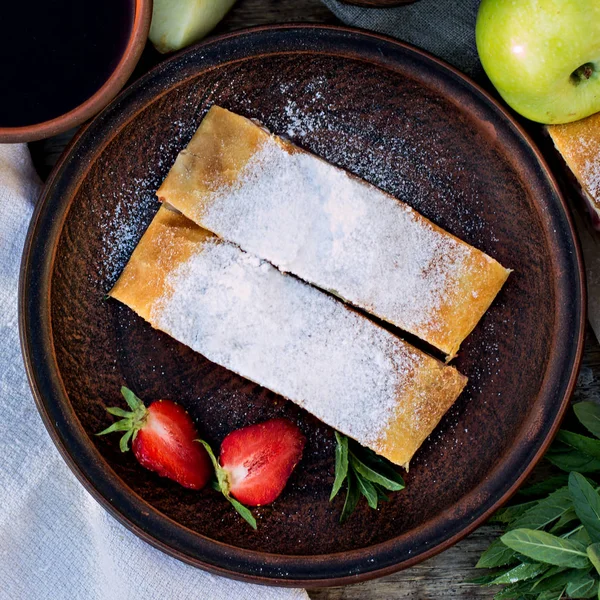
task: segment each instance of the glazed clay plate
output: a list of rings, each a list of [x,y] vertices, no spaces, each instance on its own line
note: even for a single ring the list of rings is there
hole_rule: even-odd
[[[168,60],[122,94],[74,141],[48,183],[32,224],[23,265],[21,296],[22,339],[30,378],[42,416],[61,452],[84,484],[111,513],[141,537],[176,557],[215,572],[266,583],[307,586],[351,582],[382,575],[422,560],[466,535],[515,490],[549,443],[572,391],[581,354],[584,317],[584,296],[580,257],[564,202],[539,154],[512,119],[490,97],[452,69],[421,52],[388,39],[351,30],[326,27],[281,26],[239,33],[210,41]],[[334,471],[334,431],[288,401],[221,368],[146,324],[125,306],[105,298],[158,207],[154,193],[213,102],[266,124],[271,130],[401,198],[436,223],[515,270],[492,307],[465,342],[454,364],[469,377],[468,387],[412,461],[406,489],[374,512],[364,502],[343,526],[338,523],[344,497],[328,502]],[[123,404],[118,390],[124,383],[145,399],[170,398],[179,401],[197,421],[201,436],[217,447],[228,431],[280,415],[297,423],[308,438],[305,454],[279,500],[254,511],[259,527],[255,533],[214,490],[188,491],[139,467],[131,453],[121,454],[115,438],[93,436],[110,423],[104,407]]]

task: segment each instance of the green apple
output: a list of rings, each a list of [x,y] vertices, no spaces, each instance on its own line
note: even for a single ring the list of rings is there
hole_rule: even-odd
[[[520,114],[532,120],[547,124],[571,122],[600,111],[600,0],[483,0],[479,9],[476,27],[476,43],[482,64],[489,78],[506,102]]]
[[[209,33],[219,22],[233,5],[236,0],[154,0],[152,20],[150,29],[149,38],[159,52],[166,53],[183,48],[199,40]]]

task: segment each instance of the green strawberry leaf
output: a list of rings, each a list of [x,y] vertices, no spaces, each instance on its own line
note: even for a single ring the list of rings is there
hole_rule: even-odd
[[[194,441],[201,443],[206,450],[213,465],[217,479],[212,481],[212,486],[216,491],[220,491],[231,504],[234,508],[247,523],[256,530],[257,528],[256,520],[249,509],[229,494],[229,485],[226,472],[220,465],[209,444],[203,440],[199,439]]]
[[[515,552],[504,544],[500,539],[496,539],[484,552],[476,565],[476,568],[493,568],[507,565],[515,561]]]
[[[96,434],[98,436],[105,435],[109,433],[120,431],[127,431],[131,429],[131,421],[126,419],[114,422],[111,426]]]
[[[119,442],[119,444],[121,452],[127,452],[129,448],[128,444],[130,440],[136,432],[133,428],[126,431],[126,432],[121,438]]]
[[[136,438],[138,431],[144,426],[146,419],[147,411],[142,401],[129,389],[123,386],[121,392],[131,410],[129,411],[116,407],[109,407],[105,409],[111,415],[120,417],[122,419],[115,422],[107,428],[95,435],[101,436],[114,432],[125,432],[120,441],[120,448],[123,453],[129,450],[129,441]]]
[[[581,521],[593,543],[600,543],[600,496],[584,476],[575,472],[571,472],[569,476],[569,490],[571,494],[576,514]]]
[[[235,509],[250,526],[255,530],[257,529],[257,524],[255,519],[251,512],[248,508],[238,501],[232,497],[226,494],[226,497]]]
[[[574,411],[578,419],[585,428],[597,438],[600,438],[600,405],[593,402],[579,402],[573,406]]]
[[[514,550],[541,562],[553,565],[580,568],[588,568],[590,563],[583,545],[577,542],[564,539],[542,531],[527,529],[518,529],[507,532],[500,538],[505,545]]]
[[[335,458],[335,477],[330,496],[330,502],[336,496],[347,476],[348,470],[348,438],[335,431],[336,443]]]
[[[130,418],[131,416],[131,411],[129,411],[116,407],[108,407],[105,411],[114,416],[117,416],[125,418]]]
[[[140,398],[136,396],[134,392],[133,392],[128,388],[122,385],[121,392],[131,410],[135,412],[137,410],[142,406],[143,407],[143,403]]]

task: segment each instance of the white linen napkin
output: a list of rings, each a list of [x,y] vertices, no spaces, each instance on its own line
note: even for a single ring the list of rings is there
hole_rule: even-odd
[[[142,541],[110,516],[87,492],[64,463],[50,439],[37,412],[26,377],[19,344],[17,309],[17,295],[19,268],[24,239],[40,185],[26,145],[0,145],[0,579],[0,598],[8,600],[132,600],[138,598],[148,600],[308,600],[304,590],[273,588],[243,583],[212,575],[171,558]]]

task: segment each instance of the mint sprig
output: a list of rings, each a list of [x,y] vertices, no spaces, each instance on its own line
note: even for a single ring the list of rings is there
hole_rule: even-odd
[[[230,495],[229,488],[229,484],[226,471],[220,465],[213,452],[209,444],[202,439],[197,440],[203,445],[207,452],[214,467],[216,478],[212,483],[213,489],[221,492],[234,508],[251,527],[256,530],[257,526],[256,520],[249,509]]]
[[[405,487],[403,479],[392,464],[375,453],[336,431],[335,475],[330,497],[330,501],[334,499],[346,482],[346,496],[340,519],[341,523],[345,522],[355,509],[361,496],[365,497],[368,505],[371,509],[376,509],[380,501],[389,501],[388,492],[401,490]]]
[[[502,524],[505,530],[499,539],[495,540],[482,555],[475,567],[493,570],[486,575],[470,581],[476,585],[505,585],[494,597],[495,600],[558,600],[568,598],[600,598],[600,485],[600,406],[591,402],[581,402],[573,406],[575,415],[583,427],[581,432],[561,430],[545,457],[556,467],[564,472],[554,475],[519,492],[515,498],[528,499],[497,511],[492,520]]]

